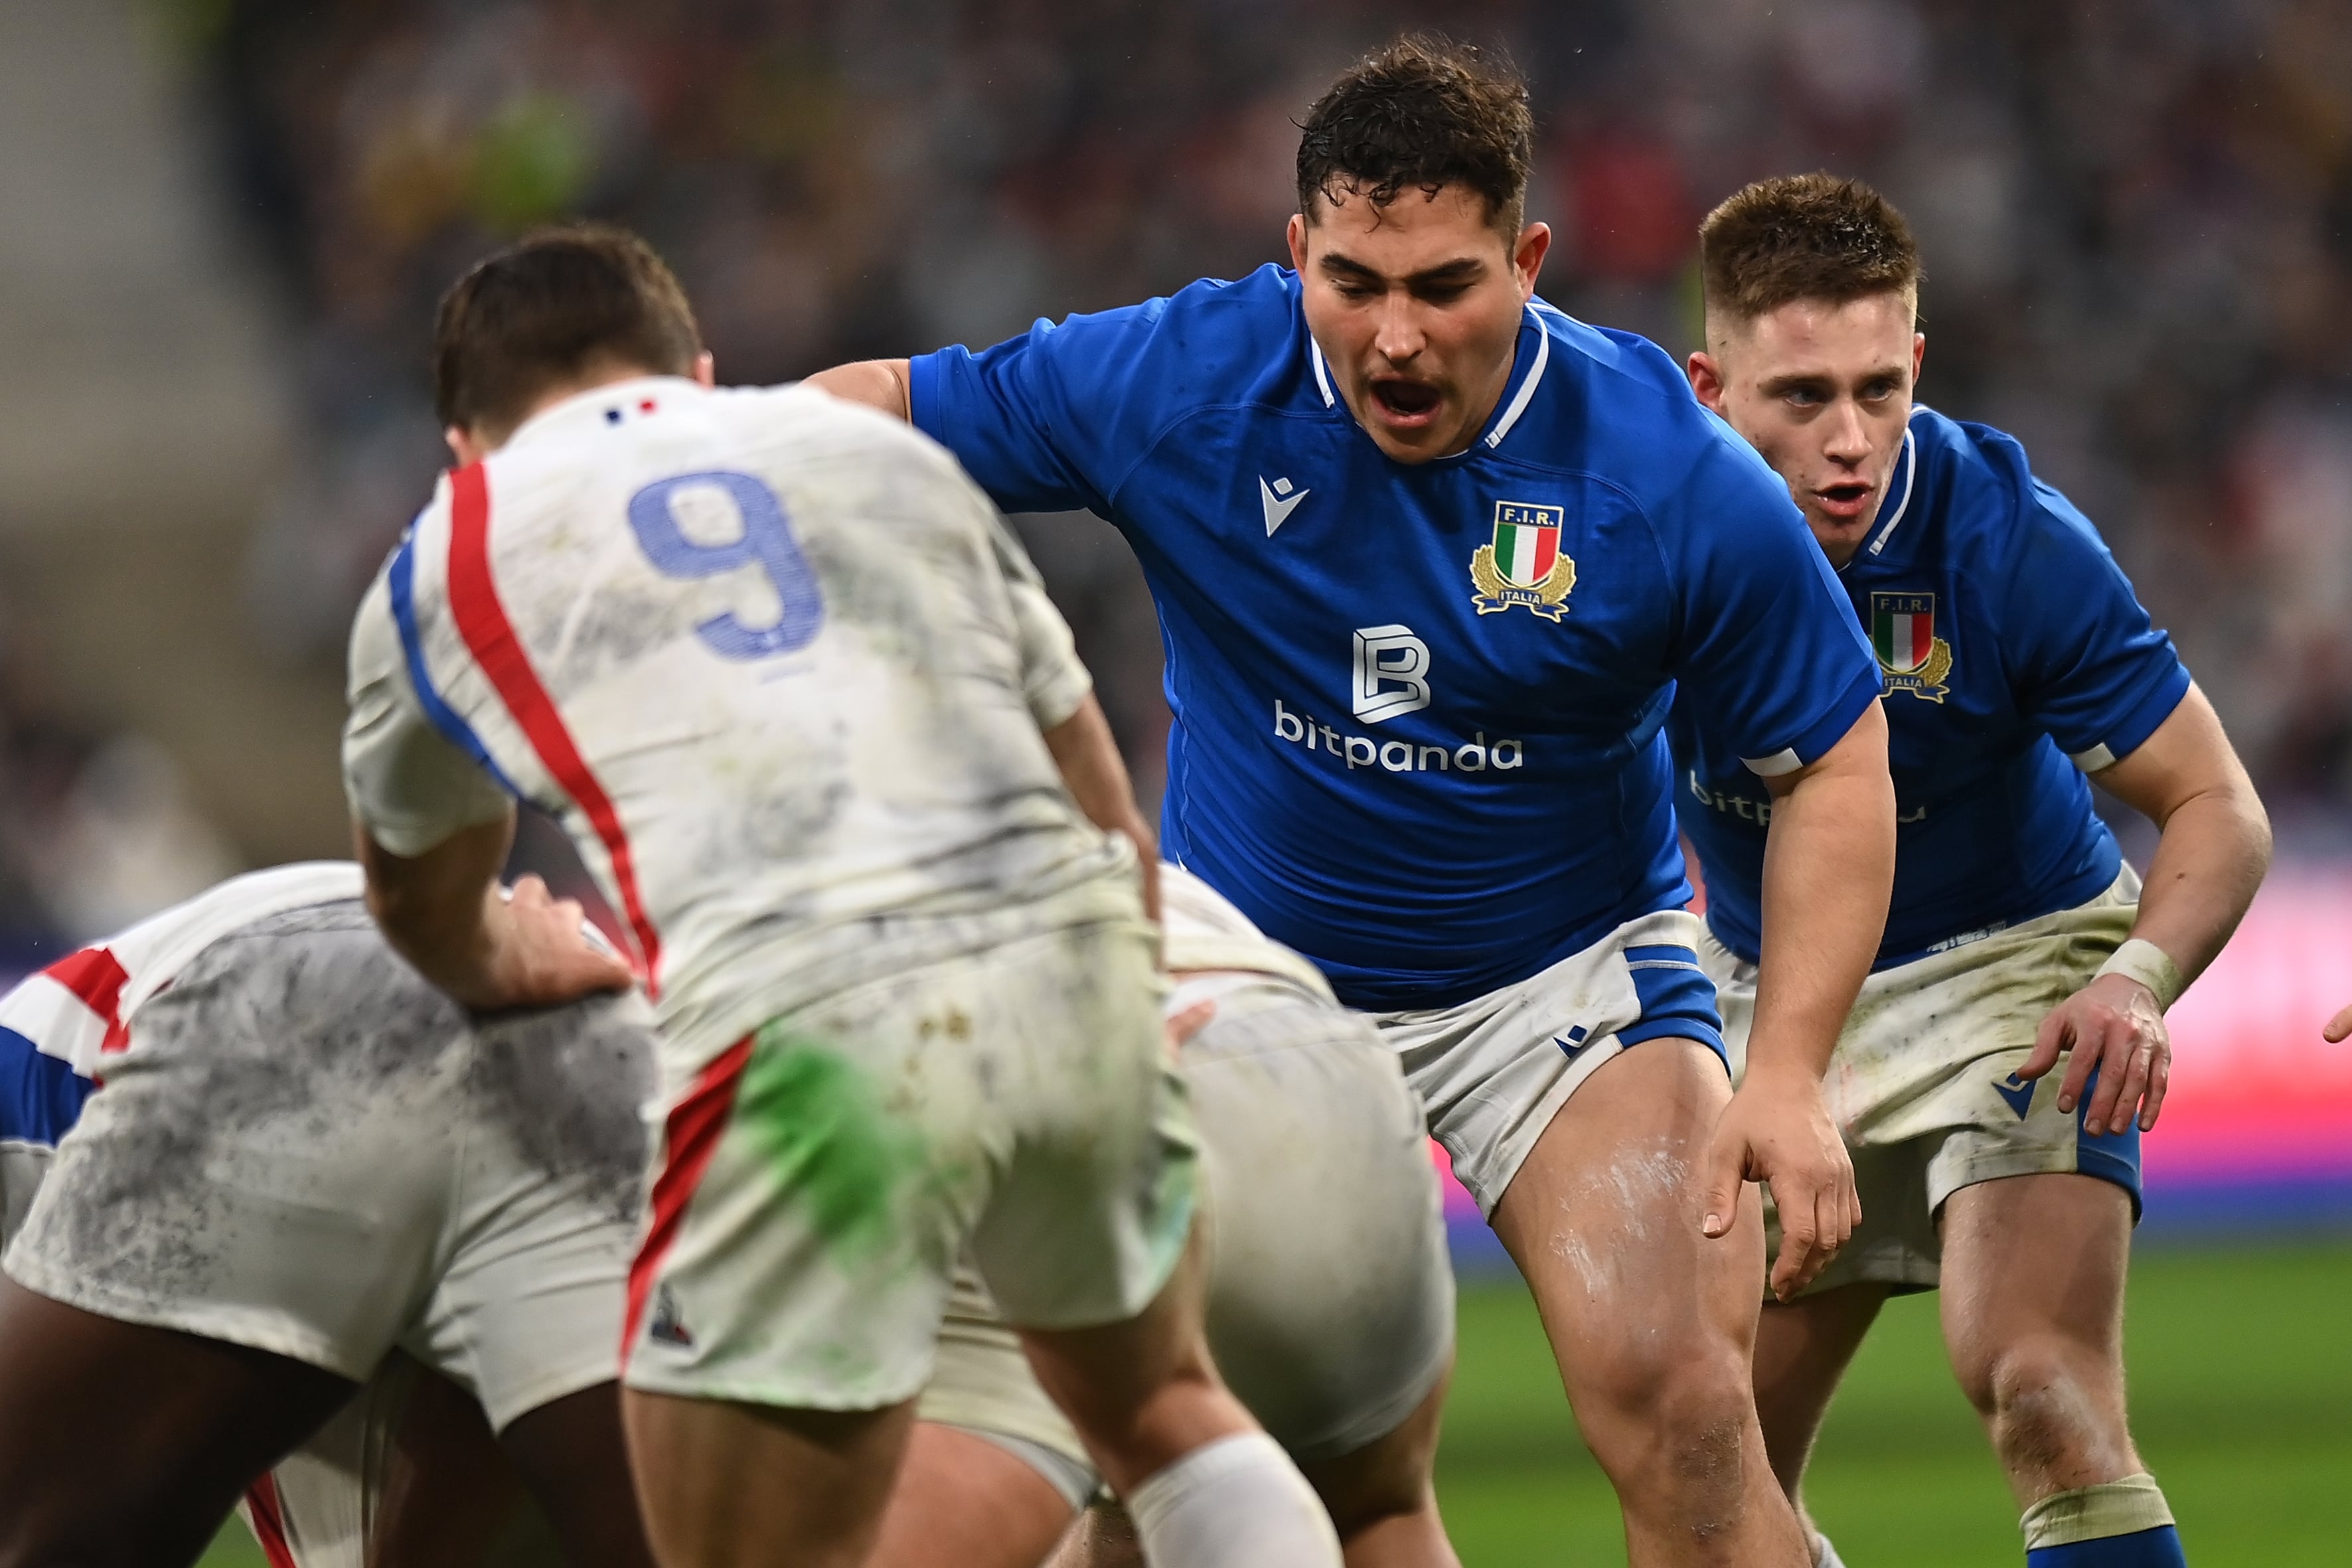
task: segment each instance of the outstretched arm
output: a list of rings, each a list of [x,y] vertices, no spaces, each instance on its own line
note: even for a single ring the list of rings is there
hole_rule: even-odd
[[[2154,1127],[2165,1095],[2170,1052],[2163,1011],[2212,961],[2238,925],[2268,868],[2272,844],[2266,813],[2208,700],[2193,684],[2174,711],[2142,745],[2095,775],[2102,785],[2155,822],[2161,830],[2129,941],[2090,984],[2047,1016],[2021,1078],[2038,1078],[2052,1068],[2063,1050],[2073,1053],[2058,1095],[2059,1110],[2072,1113],[2094,1071],[2099,1074],[2085,1121],[2092,1132],[2120,1133],[2137,1121],[2143,1131]]]
[[[627,989],[634,978],[624,961],[587,938],[583,910],[575,900],[552,899],[539,877],[523,877],[509,894],[497,882],[515,830],[512,813],[458,831],[415,858],[394,855],[379,845],[363,823],[355,823],[354,840],[367,879],[367,905],[390,944],[429,982],[466,1006],[483,1011],[566,1003],[594,993]]]
[[[855,362],[822,371],[806,378],[806,384],[847,401],[862,404],[905,421],[910,419],[909,365],[906,358]]]
[[[1880,704],[1873,701],[1839,742],[1810,765],[1766,781],[1776,799],[1767,839],[1758,999],[1744,1080],[1718,1126],[1711,1155],[1705,1229],[1716,1237],[1730,1231],[1740,1181],[1761,1180],[1771,1185],[1784,1240],[1770,1284],[1784,1301],[1811,1279],[1844,1243],[1861,1218],[1851,1163],[1823,1100],[1821,1081],[1845,1019],[1879,946],[1890,898],[1895,858],[1895,801],[1886,764],[1886,724]]]

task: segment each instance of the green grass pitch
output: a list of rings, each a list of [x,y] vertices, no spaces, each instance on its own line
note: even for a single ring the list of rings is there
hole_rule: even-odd
[[[2171,1499],[2196,1568],[2339,1568],[2351,1559],[2337,1506],[2352,1489],[2352,1241],[2211,1249],[2145,1249],[2134,1261],[2128,1342],[2135,1423],[2144,1454]],[[1932,1295],[1892,1302],[1853,1372],[1822,1439],[1809,1488],[1816,1514],[1854,1568],[1969,1568],[2021,1563],[2013,1502],[1943,1361]],[[1624,1561],[1610,1489],[1577,1438],[1528,1299],[1515,1281],[1466,1287],[1462,1299],[1460,1362],[1438,1473],[1442,1505],[1466,1568],[1603,1568]],[[261,1557],[234,1522],[204,1568],[261,1568]]]

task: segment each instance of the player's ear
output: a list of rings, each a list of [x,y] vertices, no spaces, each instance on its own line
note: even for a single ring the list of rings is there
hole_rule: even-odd
[[[1720,367],[1706,351],[1697,351],[1689,355],[1685,369],[1694,394],[1703,405],[1720,415],[1725,414],[1725,385]]]
[[[1290,216],[1286,227],[1286,239],[1294,270],[1304,276],[1307,265],[1306,238],[1306,220],[1302,214],[1295,214]]]
[[[1924,360],[1926,339],[1924,333],[1915,331],[1913,346],[1913,381],[1915,388],[1919,379]]]
[[[1552,235],[1548,224],[1537,222],[1528,224],[1519,236],[1514,253],[1514,263],[1524,295],[1532,295],[1538,275],[1548,253]]]
[[[715,363],[713,354],[706,349],[698,353],[694,362],[691,373],[692,379],[705,388],[715,388]]]
[[[458,468],[470,467],[487,456],[490,448],[487,444],[477,441],[470,430],[465,426],[452,425],[445,428],[444,436]]]

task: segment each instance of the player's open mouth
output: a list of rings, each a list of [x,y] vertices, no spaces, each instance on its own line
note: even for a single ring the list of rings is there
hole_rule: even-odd
[[[1825,487],[1814,492],[1822,511],[1830,517],[1843,521],[1850,521],[1860,517],[1873,494],[1874,487],[1858,481]]]
[[[1370,384],[1373,399],[1391,424],[1416,425],[1426,423],[1433,414],[1443,398],[1439,389],[1426,384],[1398,378],[1377,378]]]

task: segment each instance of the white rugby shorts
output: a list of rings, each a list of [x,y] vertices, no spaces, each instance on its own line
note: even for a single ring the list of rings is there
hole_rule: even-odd
[[[1525,979],[1453,1007],[1369,1015],[1386,1045],[1400,1057],[1408,1081],[1426,1106],[1430,1131],[1451,1155],[1454,1173],[1488,1217],[1554,1115],[1601,1065],[1633,1045],[1661,1037],[1686,1037],[1725,1056],[1714,990],[1699,965],[1696,947],[1706,933],[1698,917],[1676,909],[1645,915],[1622,925],[1601,940]]]
[[[1192,1116],[1161,1037],[1157,929],[1138,919],[1080,924],[950,958],[841,992],[779,1016],[714,1059],[670,1104],[645,1240],[631,1277],[625,1381],[636,1390],[798,1408],[872,1410],[911,1398],[927,1384],[958,1251],[968,1245],[1008,1318],[1044,1329],[1095,1326],[1135,1317],[1169,1279],[1189,1237],[1196,1177]]]
[[[2078,1173],[2111,1181],[2130,1194],[2135,1216],[2140,1206],[2140,1133],[2089,1135],[2080,1126],[2088,1094],[2071,1117],[2055,1109],[2064,1059],[2044,1078],[2028,1083],[2016,1078],[2049,1011],[2084,986],[2128,935],[2137,913],[2140,880],[2127,865],[2106,891],[2082,905],[2028,921],[1869,975],[1847,1020],[1824,1079],[1825,1095],[1854,1163],[1864,1223],[1805,1293],[1862,1281],[1881,1281],[1903,1289],[1933,1289],[1940,1278],[1938,1214],[1950,1194],[1970,1184],[2024,1173]],[[1742,1070],[1754,1013],[1757,970],[1709,934],[1701,941],[1701,962],[1717,984],[1736,1073]],[[1768,1237],[1777,1253],[1779,1226],[1767,1197]]]
[[[615,1376],[623,1287],[633,1241],[646,1140],[639,1106],[656,1080],[650,1013],[634,994],[476,1025],[391,952],[356,900],[267,917],[211,944],[133,1016],[129,1042],[59,1150],[4,1259],[7,1274],[28,1289],[103,1317],[184,1331],[288,1356],[364,1384],[395,1346],[448,1375],[480,1401],[495,1430],[529,1410]]]
[[[1454,1296],[1437,1183],[1427,1152],[1420,1106],[1365,1020],[1278,977],[1223,973],[1185,984],[1170,1001],[1171,1010],[1213,997],[1217,1013],[1183,1048],[1181,1063],[1199,1129],[1208,1269],[1207,1323],[1212,1352],[1230,1388],[1295,1458],[1308,1462],[1350,1454],[1394,1430],[1426,1399],[1452,1360]],[[932,1378],[919,1402],[919,1417],[971,1431],[1021,1456],[1077,1506],[1095,1489],[1094,1471],[1074,1430],[1045,1396],[974,1271],[960,1269]]]

